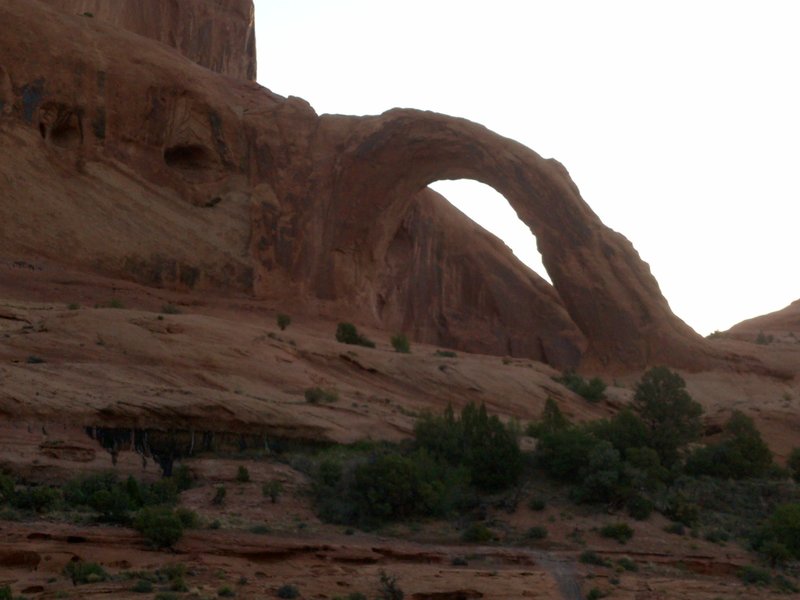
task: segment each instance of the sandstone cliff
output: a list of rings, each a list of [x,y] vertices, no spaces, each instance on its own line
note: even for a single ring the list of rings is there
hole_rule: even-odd
[[[41,0],[72,15],[85,15],[171,46],[193,61],[214,71],[242,79],[256,80],[256,61],[254,19],[254,9],[252,0]]]
[[[0,38],[0,175],[6,197],[1,207],[0,252],[9,257],[39,256],[153,286],[237,291],[368,325],[407,330],[426,341],[490,353],[530,356],[562,368],[580,365],[602,369],[632,369],[658,363],[694,369],[724,363],[724,358],[672,313],[648,267],[626,238],[606,227],[583,200],[563,166],[469,121],[427,112],[397,109],[374,117],[318,116],[303,99],[280,97],[253,83],[221,77],[184,59],[162,45],[120,30],[105,22],[138,23],[135,10],[104,13],[101,4],[78,6],[98,10],[98,19],[58,10],[39,2],[9,0],[0,7],[0,16],[11,34]],[[474,178],[499,190],[535,234],[552,287],[513,259],[509,251],[425,190],[428,183],[447,178]],[[213,42],[199,45],[201,56],[215,56]],[[30,37],[58,42],[30,48]],[[226,12],[250,4],[225,2]]]

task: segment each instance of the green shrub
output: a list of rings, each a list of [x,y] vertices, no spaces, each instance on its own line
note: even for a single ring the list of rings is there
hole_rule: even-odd
[[[592,587],[586,596],[586,600],[598,600],[607,596],[607,592],[604,591],[596,587]]]
[[[26,359],[26,363],[29,364],[42,364],[46,362],[45,359],[42,358],[36,355],[29,355]]]
[[[172,478],[163,478],[142,489],[143,499],[144,506],[174,506],[178,500],[178,491],[176,483]]]
[[[270,533],[269,527],[263,524],[257,524],[259,525],[252,526],[249,530],[250,532],[255,534],[264,535]]]
[[[88,562],[79,561],[71,561],[64,567],[64,575],[70,578],[73,584],[76,585],[100,582],[108,580],[109,576],[103,568],[96,563]]]
[[[299,597],[299,591],[297,587],[293,585],[289,584],[283,584],[277,591],[277,597],[284,599],[293,599]]]
[[[689,527],[694,526],[698,521],[700,514],[700,508],[696,503],[688,501],[681,493],[673,493],[667,499],[666,506],[664,507],[663,514],[672,520]]]
[[[3,585],[5,586],[0,587],[0,600],[13,600],[11,588],[7,585]]]
[[[291,317],[285,314],[279,313],[276,317],[276,322],[278,326],[281,330],[285,330],[291,323]]]
[[[536,451],[537,461],[548,474],[555,479],[567,482],[575,482],[580,480],[581,472],[589,463],[589,456],[592,451],[600,442],[596,437],[582,428],[569,428],[546,433],[541,436]]]
[[[546,505],[545,501],[541,498],[537,497],[534,497],[529,500],[528,505],[529,508],[534,511],[541,511],[545,509]]]
[[[662,464],[668,466],[675,464],[679,457],[679,449],[689,443],[698,439],[702,431],[701,417],[703,410],[700,404],[693,400],[686,390],[684,378],[664,367],[656,367],[646,372],[636,387],[633,404],[647,428],[649,436],[647,446],[657,451]]]
[[[391,337],[391,344],[397,353],[410,353],[410,345],[409,341],[407,337],[404,333],[399,333]]]
[[[184,526],[182,520],[171,508],[163,507],[145,507],[136,514],[133,523],[133,527],[142,534],[145,539],[153,546],[157,548],[163,548],[172,547],[182,537]]]
[[[593,550],[584,550],[579,556],[579,562],[586,564],[606,567],[610,566],[609,562],[604,559]]]
[[[15,508],[34,511],[37,513],[46,513],[55,510],[61,503],[63,497],[61,490],[47,486],[32,486],[22,489],[17,489],[13,494],[11,503]]]
[[[546,538],[548,534],[547,528],[540,526],[535,526],[528,529],[525,535],[526,538],[530,540],[541,540]]]
[[[215,493],[212,499],[212,504],[217,506],[222,505],[225,499],[226,495],[226,489],[224,485],[220,485],[215,488]]]
[[[338,391],[331,389],[324,389],[320,387],[313,387],[305,390],[304,395],[306,402],[316,404],[321,402],[330,403],[336,402],[338,399]]]
[[[800,483],[800,446],[792,450],[788,458],[787,462],[787,466],[789,469],[792,477],[796,482]]]
[[[773,463],[772,453],[756,428],[751,418],[735,410],[724,428],[722,441],[698,449],[688,456],[685,469],[688,474],[696,476],[705,475],[727,479],[738,479],[758,477],[764,477],[768,474]]]
[[[80,308],[80,304],[76,303],[71,303],[67,305],[68,310],[79,310]]]
[[[262,496],[269,497],[272,503],[276,503],[283,490],[283,487],[281,482],[277,480],[273,480],[266,482],[262,485]]]
[[[114,298],[113,298],[108,302],[107,307],[110,308],[117,309],[121,309],[125,307],[121,300]]]
[[[250,476],[249,471],[246,466],[240,465],[237,469],[236,481],[240,483],[245,483],[250,482]]]
[[[514,432],[500,421],[496,415],[489,416],[484,404],[478,406],[471,402],[461,410],[460,418],[456,417],[450,405],[441,416],[425,415],[415,423],[415,437],[417,445],[435,457],[455,466],[463,466],[469,471],[471,483],[479,489],[486,491],[494,491],[506,488],[519,480],[523,468],[522,455]]]
[[[785,504],[777,507],[768,520],[764,530],[766,541],[771,540],[784,545],[793,558],[800,559],[800,503],[794,503],[792,504]]]
[[[453,358],[457,358],[457,353],[452,351],[446,350],[435,350],[434,355],[438,357]]]
[[[152,593],[153,590],[153,586],[151,582],[145,579],[141,579],[136,582],[137,583],[133,586],[132,591],[136,593]]]
[[[621,544],[625,544],[634,536],[634,530],[625,522],[621,523],[610,524],[605,526],[600,529],[600,534],[605,537],[617,540]]]
[[[376,344],[364,336],[358,333],[357,328],[351,323],[343,322],[338,324],[336,334],[336,340],[342,343],[367,347],[374,348]]]
[[[683,536],[685,533],[685,527],[683,523],[677,522],[672,522],[664,527],[664,531],[671,534]]]
[[[629,498],[626,504],[626,507],[629,515],[636,520],[646,520],[652,512],[654,505],[652,501],[640,495],[636,494]]]
[[[638,567],[637,563],[628,557],[622,557],[617,560],[617,564],[625,571],[634,572],[638,571]]]
[[[0,474],[0,504],[10,503],[15,493],[15,481],[11,476],[1,473]]]
[[[606,385],[602,379],[595,377],[588,381],[573,371],[569,370],[563,373],[561,377],[556,379],[567,388],[591,402],[596,402],[605,398],[605,393]]]
[[[491,541],[493,537],[491,530],[482,523],[471,523],[462,533],[461,538],[463,542],[480,543],[485,543]]]
[[[172,475],[172,479],[178,492],[186,491],[192,487],[196,478],[189,467],[185,465],[180,465],[174,469]]]
[[[154,600],[179,600],[179,596],[173,592],[159,592],[154,596]]]
[[[185,529],[197,528],[200,524],[200,518],[196,512],[184,507],[179,507],[175,509],[175,514]]]
[[[534,423],[530,423],[527,428],[526,433],[533,437],[539,438],[544,435],[567,429],[571,426],[570,422],[562,413],[558,405],[552,397],[548,396],[545,403],[540,419]]]
[[[404,592],[400,588],[397,582],[397,578],[388,574],[381,570],[379,576],[379,600],[403,600],[404,596]]]
[[[173,315],[182,314],[179,308],[172,304],[166,304],[162,306],[161,311],[164,314],[169,314]]]
[[[218,590],[217,595],[220,597],[234,597],[235,593],[231,587],[227,586],[223,586]]]
[[[590,423],[589,430],[599,439],[607,441],[626,459],[629,450],[647,447],[649,442],[649,433],[642,419],[630,410],[626,408],[617,413],[613,418],[600,420]]]
[[[754,566],[748,565],[738,571],[737,576],[744,582],[749,585],[765,586],[771,584],[771,575],[767,570]]]

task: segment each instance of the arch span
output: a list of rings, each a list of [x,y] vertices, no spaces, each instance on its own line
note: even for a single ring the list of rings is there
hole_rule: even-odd
[[[582,198],[563,165],[554,160],[546,160],[525,146],[466,120],[423,111],[396,109],[379,116],[353,120],[344,140],[339,140],[331,175],[327,225],[312,280],[325,288],[317,291],[330,297],[357,297],[370,287],[364,283],[374,279],[399,224],[421,190],[439,179],[473,179],[489,185],[502,194],[536,238],[543,262],[570,318],[588,341],[586,357],[603,365],[643,366],[661,361],[675,366],[696,365],[697,352],[704,353],[704,340],[672,313],[646,263],[625,237],[605,226]]]

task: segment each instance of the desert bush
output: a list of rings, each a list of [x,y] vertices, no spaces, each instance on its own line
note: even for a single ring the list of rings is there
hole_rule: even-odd
[[[217,595],[220,597],[233,597],[235,596],[235,592],[233,590],[230,586],[224,586],[218,589]]]
[[[397,353],[410,353],[410,345],[409,341],[407,337],[404,333],[399,333],[391,337],[391,344]]]
[[[621,522],[623,523],[615,523],[606,525],[600,529],[600,534],[604,537],[614,539],[621,544],[625,544],[633,537],[634,531],[627,523]]]
[[[534,497],[529,500],[528,505],[529,508],[534,511],[543,511],[546,507],[546,502],[542,498]]]
[[[374,348],[376,344],[364,336],[358,333],[357,328],[351,323],[343,322],[338,324],[336,334],[336,340],[342,343],[367,347]]]
[[[73,584],[76,585],[106,581],[109,577],[105,570],[101,566],[96,563],[77,560],[78,561],[70,561],[65,567],[63,572],[65,576],[69,577]]]
[[[634,572],[638,571],[638,567],[637,563],[628,557],[622,557],[617,560],[617,564],[625,571]]]
[[[276,595],[280,598],[285,599],[293,599],[299,597],[299,591],[297,587],[293,585],[289,584],[285,584],[277,589]]]
[[[11,502],[15,492],[15,482],[14,478],[7,474],[0,473],[0,504]]]
[[[180,465],[172,471],[172,479],[178,492],[186,491],[192,487],[196,478],[189,467],[185,465]]]
[[[453,351],[439,349],[434,352],[434,355],[440,357],[453,358],[457,358],[457,353]]]
[[[396,577],[388,574],[381,570],[379,574],[379,600],[403,600],[405,594],[398,585]]]
[[[170,507],[145,507],[136,514],[133,523],[133,527],[142,534],[145,539],[153,546],[157,548],[163,548],[172,547],[182,537],[184,526],[182,520]]]
[[[769,540],[783,544],[793,558],[800,559],[800,503],[783,504],[776,508],[768,520],[763,530],[764,546]]]
[[[541,540],[547,538],[548,532],[546,528],[542,526],[533,526],[526,531],[525,537],[530,540]]]
[[[174,315],[181,314],[180,309],[176,306],[172,304],[166,304],[162,306],[161,311],[164,314],[169,314]]]
[[[684,378],[664,367],[655,367],[646,372],[636,387],[633,404],[648,431],[648,446],[657,451],[662,464],[669,467],[678,461],[680,448],[697,439],[702,431],[701,415],[703,411],[701,405],[692,399],[686,390]]]
[[[217,506],[222,505],[225,499],[227,491],[224,485],[220,485],[215,488],[215,493],[212,499],[212,504]]]
[[[63,496],[61,490],[47,486],[30,486],[25,488],[15,490],[11,499],[11,504],[16,508],[23,510],[29,510],[38,513],[45,513],[50,512],[58,508],[61,503]]]
[[[139,579],[136,583],[131,590],[136,593],[153,593],[153,586],[151,582],[145,579]]]
[[[563,415],[558,405],[552,397],[548,396],[547,398],[539,420],[529,424],[526,430],[527,435],[538,438],[544,435],[569,428],[571,425],[570,421]]]
[[[262,485],[262,496],[269,497],[272,503],[276,503],[283,490],[283,487],[281,482],[277,480],[270,480],[272,481],[266,482]]]
[[[471,523],[462,533],[461,538],[463,542],[484,543],[491,541],[493,536],[491,531],[483,523]]]
[[[239,465],[237,469],[236,480],[239,483],[245,483],[250,482],[250,476],[249,471],[246,466]]]
[[[608,567],[611,564],[606,560],[604,559],[593,550],[584,550],[579,556],[579,562],[591,565]]]
[[[552,431],[541,435],[535,454],[538,464],[554,479],[567,482],[576,482],[580,480],[581,473],[589,463],[589,456],[592,451],[600,442],[595,436],[582,428],[571,428]]]
[[[338,401],[338,393],[336,390],[328,389],[324,389],[320,387],[313,387],[305,390],[304,395],[306,402],[316,404],[321,402],[332,403]]]
[[[591,402],[596,402],[605,398],[605,393],[606,385],[601,378],[595,377],[589,380],[586,380],[572,370],[567,370],[557,380],[569,389]]]
[[[445,461],[454,466],[463,466],[469,472],[471,483],[480,490],[493,491],[503,489],[517,482],[522,472],[522,455],[514,432],[494,415],[489,416],[484,404],[478,406],[471,402],[462,409],[460,417],[456,417],[451,405],[441,416],[425,415],[415,423],[415,443],[434,457]]]
[[[747,584],[762,586],[770,585],[772,579],[770,573],[766,570],[762,568],[750,565],[748,565],[738,571],[737,575],[741,580]]]
[[[281,330],[285,330],[291,323],[291,317],[285,314],[279,313],[276,317],[276,322],[278,326]]]
[[[654,503],[650,500],[638,494],[635,494],[629,498],[626,504],[628,514],[633,518],[637,520],[646,520],[651,514],[654,508]]]
[[[772,465],[772,453],[755,426],[751,418],[735,410],[723,429],[723,439],[718,443],[699,448],[687,457],[685,471],[692,476],[705,475],[722,478],[739,479],[751,477],[763,477],[767,475]]]
[[[607,592],[604,591],[596,587],[592,587],[589,591],[586,596],[586,600],[598,600],[607,596]]]
[[[787,462],[787,466],[789,469],[792,477],[796,482],[800,483],[800,446],[792,450],[788,458]]]
[[[647,447],[649,442],[649,433],[642,419],[628,408],[622,410],[610,419],[604,419],[592,422],[588,425],[588,429],[599,439],[607,441],[625,458],[629,449],[642,448]]]

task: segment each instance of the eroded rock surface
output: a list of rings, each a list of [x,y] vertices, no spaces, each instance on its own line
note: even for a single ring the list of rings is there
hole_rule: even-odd
[[[254,20],[254,8],[252,0],[41,0],[69,14],[96,19],[174,47],[191,60],[214,71],[242,79],[256,80],[256,54]]]
[[[561,368],[634,369],[658,363],[693,369],[725,364],[723,357],[672,313],[648,267],[626,238],[606,227],[583,200],[564,167],[475,123],[434,113],[397,109],[375,117],[318,116],[303,99],[280,97],[250,82],[223,78],[189,62],[155,42],[111,28],[101,22],[139,23],[139,8],[107,13],[98,2],[66,2],[72,13],[24,0],[7,0],[0,9],[8,33],[0,39],[0,132],[0,180],[9,191],[0,210],[0,252],[11,257],[39,256],[149,285],[191,290],[215,289],[244,292],[366,325],[407,330],[420,339],[462,349],[533,357]],[[425,189],[430,182],[452,178],[473,178],[499,190],[535,235],[554,288],[517,262],[506,248]],[[247,11],[250,2],[214,3],[222,16]],[[162,3],[152,18],[172,22],[171,3]],[[31,51],[27,39],[58,40]],[[78,17],[73,13],[94,8],[98,18]],[[747,359],[736,368],[754,368]]]

